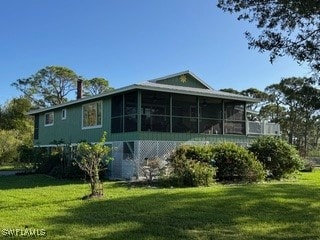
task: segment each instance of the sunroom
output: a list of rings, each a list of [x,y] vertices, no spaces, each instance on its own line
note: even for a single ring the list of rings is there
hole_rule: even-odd
[[[233,99],[225,99],[212,96],[206,96],[191,94],[186,94],[149,90],[136,90],[112,96],[111,125],[111,133],[139,132],[180,133],[208,134],[213,135],[229,135],[272,134],[277,134],[279,129],[275,126],[272,128],[270,124],[257,122],[251,122],[246,120],[246,101]],[[263,130],[265,129],[264,125],[268,125],[269,130],[266,134]]]

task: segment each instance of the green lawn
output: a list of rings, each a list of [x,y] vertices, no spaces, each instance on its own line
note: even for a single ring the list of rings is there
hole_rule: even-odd
[[[286,239],[320,239],[320,170],[310,173],[300,173],[295,181],[265,183],[252,185],[224,185],[216,184],[211,187],[178,189],[130,188],[124,184],[109,182],[105,183],[105,191],[107,195],[104,199],[84,201],[80,199],[90,191],[88,185],[82,183],[55,179],[42,175],[16,176],[0,176],[0,226],[2,236],[6,236],[8,229],[44,229],[47,235],[46,239],[204,239],[268,239],[273,240]]]
[[[1,165],[0,167],[0,171],[17,171],[24,170],[24,167],[19,165]]]

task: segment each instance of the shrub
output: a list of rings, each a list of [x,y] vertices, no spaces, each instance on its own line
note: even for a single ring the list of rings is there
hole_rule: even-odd
[[[263,180],[265,177],[265,172],[262,165],[255,157],[255,156],[246,149],[233,143],[229,142],[230,143],[223,143],[217,144],[213,146],[213,154],[215,162],[217,169],[217,181],[241,181],[254,182]]]
[[[189,146],[180,146],[173,154],[170,159],[171,165],[173,169],[170,179],[174,182],[171,184],[181,186],[193,186],[191,187],[200,186],[208,186],[212,182],[215,175],[215,170],[212,165],[208,164],[211,160],[211,153],[207,150],[205,146]]]
[[[189,145],[185,145],[178,148],[180,149],[180,153],[178,154],[184,153],[186,157],[186,158],[195,160],[201,162],[212,164],[212,163],[213,156],[212,145],[199,145],[193,146]]]
[[[72,179],[86,179],[87,177],[86,173],[82,170],[81,170],[77,164],[71,161],[70,161],[65,168],[64,175],[65,178]]]
[[[38,173],[45,174],[50,174],[53,169],[54,169],[54,167],[56,172],[58,168],[61,169],[61,167],[60,156],[56,154],[52,155],[47,154],[47,155],[40,159],[36,159],[38,160],[36,172]]]
[[[20,135],[18,131],[14,130],[1,130],[0,128],[0,165],[2,164],[11,163],[17,160],[19,156],[18,149],[23,143],[20,138]]]
[[[303,161],[299,156],[298,152],[294,147],[283,140],[282,139],[270,136],[265,136],[259,138],[255,140],[249,148],[249,150],[255,154],[260,162],[262,163],[267,171],[270,178],[280,179],[288,175],[293,173],[303,167]]]
[[[154,180],[157,179],[162,176],[164,177],[167,169],[168,165],[167,161],[158,157],[153,157],[155,158],[146,159],[140,167],[140,170],[148,183],[149,184],[153,183]]]
[[[35,163],[34,162],[34,154],[35,150],[34,150],[33,146],[25,145],[26,144],[22,145],[18,148],[18,150],[20,158],[20,163],[29,164]]]

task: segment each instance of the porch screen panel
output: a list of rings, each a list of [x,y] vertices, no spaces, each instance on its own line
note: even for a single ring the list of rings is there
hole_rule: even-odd
[[[137,100],[138,102],[137,92],[132,92],[124,95],[125,102],[124,105],[124,111],[125,109],[124,116],[124,131],[127,132],[137,131],[137,111],[138,105]]]
[[[197,97],[195,96],[177,94],[173,94],[172,97],[172,131],[175,132],[184,132],[197,133],[198,131],[198,104]]]
[[[173,132],[186,133],[197,133],[198,131],[198,119],[196,118],[178,117],[173,117],[172,120],[173,129],[172,130]]]
[[[224,133],[227,134],[239,134],[244,135],[245,133],[245,104],[241,102],[225,102],[224,107],[224,120],[225,118],[224,127]]]
[[[199,109],[200,107],[199,114],[200,114],[199,119],[200,119],[199,126],[200,133],[213,134],[222,134],[222,116],[223,108],[222,101],[221,99],[209,98],[199,98]]]
[[[166,132],[170,132],[170,94],[166,93],[151,91],[142,91],[141,98],[141,131]]]
[[[118,95],[113,97],[112,98],[111,120],[111,131],[112,133],[116,133],[123,132],[123,95]]]
[[[111,132],[113,133],[128,132],[137,131],[137,109],[138,103],[137,104],[138,99],[136,91],[134,92],[127,93],[125,94],[112,97],[112,107],[111,116],[112,114],[111,123]]]

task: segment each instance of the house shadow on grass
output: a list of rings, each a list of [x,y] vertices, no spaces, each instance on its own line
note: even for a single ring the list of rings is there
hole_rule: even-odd
[[[76,184],[83,183],[83,181],[79,180],[57,179],[47,175],[39,174],[32,174],[30,175],[16,175],[4,176],[0,176],[0,190],[17,189],[33,188],[38,187],[57,186],[71,184]]]
[[[49,238],[62,238],[70,236],[83,239],[213,239],[265,239],[269,240],[280,239],[319,239],[320,235],[319,229],[320,225],[319,208],[320,196],[319,187],[295,184],[261,184],[263,185],[229,186],[214,188],[182,189],[146,190],[140,194],[133,193],[130,197],[130,189],[121,188],[121,191],[128,191],[127,197],[112,198],[101,200],[86,201],[79,207],[69,210],[58,217],[48,217],[43,221],[53,228],[47,232]]]

